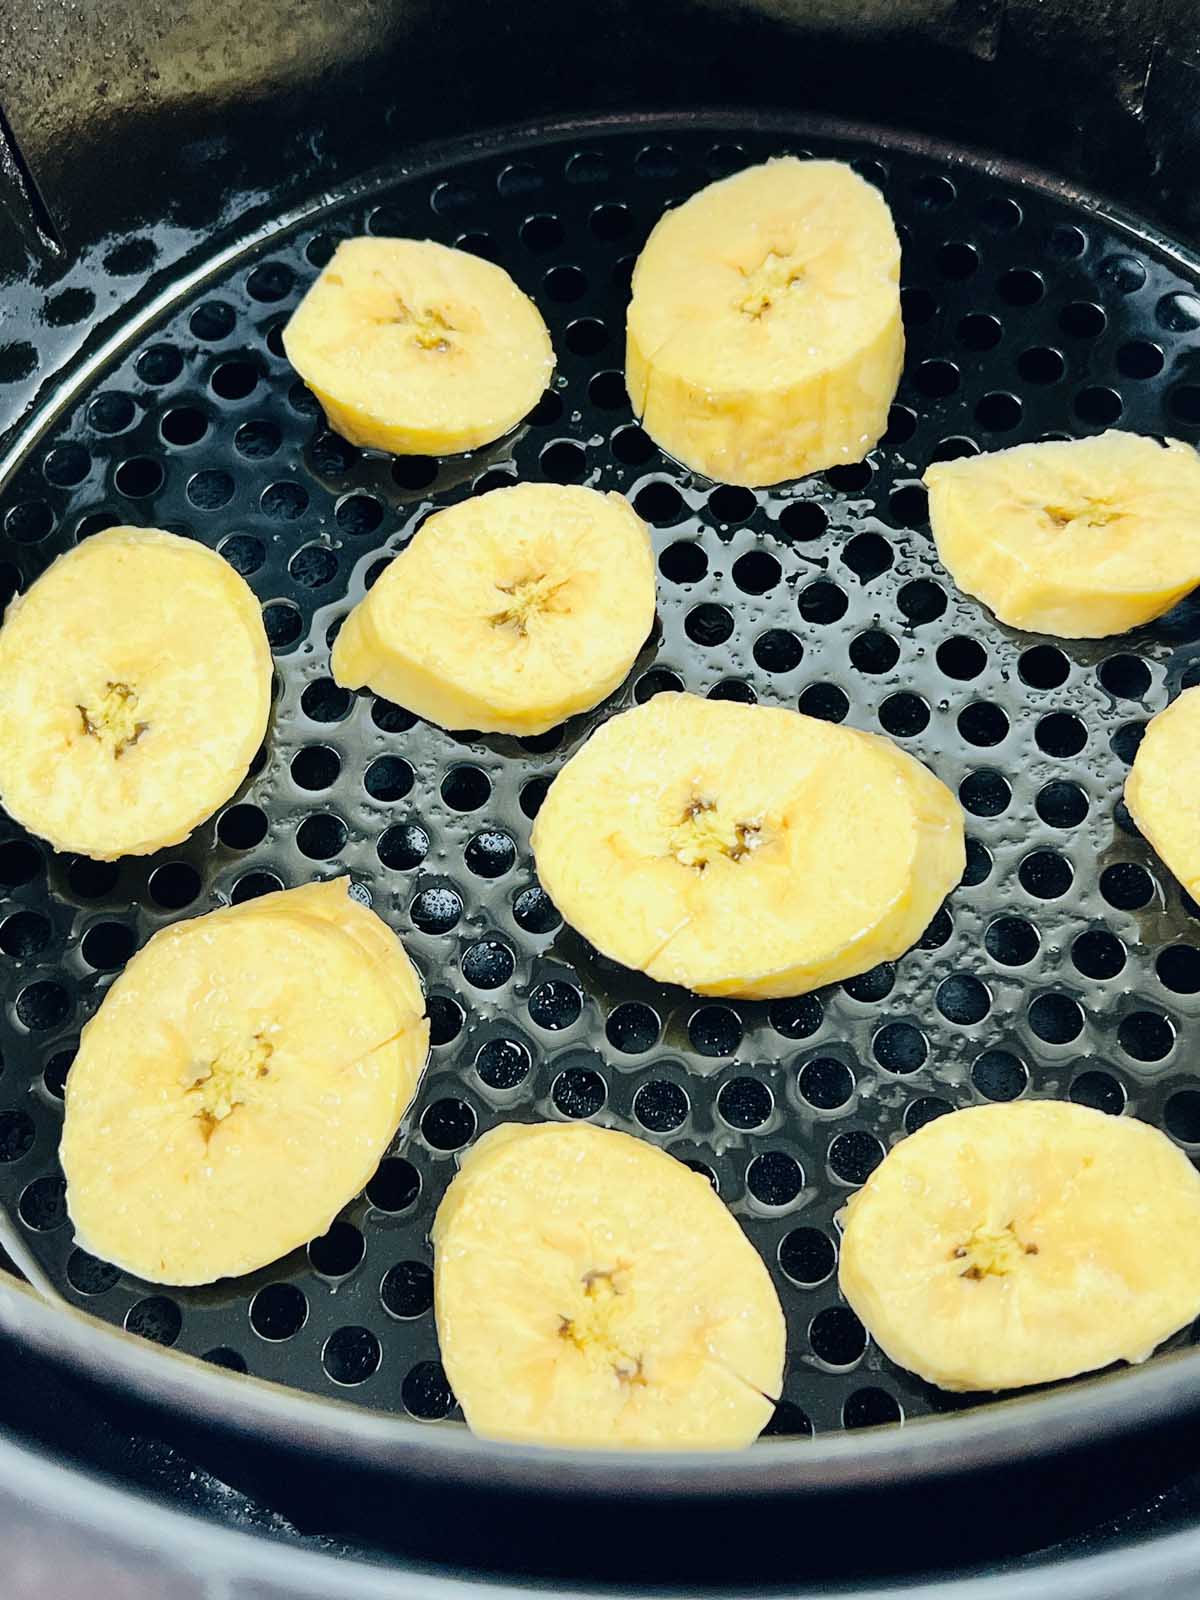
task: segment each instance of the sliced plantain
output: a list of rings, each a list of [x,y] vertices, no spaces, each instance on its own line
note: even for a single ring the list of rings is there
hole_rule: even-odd
[[[1184,691],[1168,708],[1154,717],[1148,725],[1125,785],[1125,802],[1138,828],[1191,896],[1200,898],[1200,687]]]
[[[626,381],[634,410],[656,442],[679,461],[715,479],[746,486],[766,485],[863,458],[882,436],[900,375],[904,346],[899,294],[900,247],[888,208],[879,193],[842,163],[781,158],[712,184],[660,219],[637,261],[627,321]]]
[[[287,357],[321,402],[331,427],[355,444],[399,454],[437,455],[464,452],[499,438],[531,411],[549,382],[555,363],[549,333],[535,305],[500,267],[468,253],[429,241],[361,237],[343,241],[297,308],[282,334]]]
[[[414,1094],[427,1053],[429,1032],[419,980],[394,933],[349,895],[346,879],[266,896],[162,929],[131,961],[86,1027],[68,1080],[61,1157],[78,1245],[153,1283],[197,1284],[253,1271],[324,1232],[338,1212],[368,1182]]]
[[[1191,446],[1112,430],[1084,440],[1037,443],[931,466],[926,473],[932,529],[942,562],[959,587],[983,601],[1000,620],[1016,628],[1071,638],[1097,638],[1124,632],[1160,616],[1200,581],[1200,458]]]
[[[576,487],[523,484],[471,498],[431,517],[346,620],[335,642],[331,666],[337,682],[352,689],[366,685],[417,714],[446,728],[525,734],[541,733],[602,700],[623,681],[652,626],[655,609],[654,557],[647,530],[622,496]]]
[[[770,1418],[783,1379],[785,1321],[769,1274],[743,1232],[704,1178],[660,1150],[627,1135],[582,1124],[501,1125],[471,1148],[439,1208],[434,1225],[436,1322],[445,1371],[471,1428],[481,1435],[543,1444],[682,1449],[736,1448],[750,1444]]]
[[[241,784],[266,732],[270,706],[271,656],[258,602],[244,580],[218,555],[196,542],[157,530],[117,527],[95,535],[55,561],[27,593],[12,601],[0,630],[0,798],[10,815],[57,848],[102,860],[145,854],[181,841]]]
[[[662,694],[609,720],[559,771],[536,818],[532,839],[540,881],[565,918],[603,953],[660,981],[680,984],[702,994],[770,998],[799,994],[899,956],[918,939],[965,867],[963,818],[958,802],[933,774],[882,737],[845,729],[787,710]]]
[[[1164,1134],[1142,1122],[1070,1104],[1042,1101],[970,1108],[938,1119],[896,1145],[848,1204],[840,1261],[840,1289],[885,1355],[947,1391],[1002,1390],[1053,1381],[1122,1361],[1142,1362],[1160,1343],[1200,1313],[1200,1174]]]

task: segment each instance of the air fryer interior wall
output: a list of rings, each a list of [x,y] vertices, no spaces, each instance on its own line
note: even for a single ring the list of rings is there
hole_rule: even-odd
[[[414,142],[547,117],[713,105],[823,112],[926,132],[1032,161],[1129,203],[1187,235],[1195,226],[1196,60],[1192,12],[1184,0],[1079,7],[1070,0],[882,0],[781,4],[616,0],[601,13],[573,5],[445,6],[377,0],[309,0],[290,9],[286,27],[236,0],[178,6],[163,0],[50,0],[44,5],[11,4],[0,19],[0,100],[28,185],[10,170],[4,180],[10,214],[25,228],[32,198],[35,224],[73,249],[149,217],[210,227],[222,199],[290,185],[301,194],[374,165]]]
[[[161,334],[152,307],[158,294],[175,295],[189,270],[211,258],[213,240],[242,239],[328,188],[352,190],[356,179],[381,163],[397,178],[417,138],[448,138],[480,127],[538,116],[705,102],[783,106],[794,117],[822,108],[913,127],[1035,160],[1062,176],[1135,202],[1179,236],[1193,231],[1190,195],[1179,180],[1191,157],[1193,129],[1177,108],[1190,103],[1193,67],[1173,42],[1172,28],[1182,34],[1183,8],[1154,24],[1128,10],[1119,21],[1066,8],[959,6],[804,13],[748,8],[608,8],[602,25],[571,10],[487,8],[453,26],[442,11],[301,7],[285,31],[235,7],[155,14],[145,7],[33,10],[27,18],[0,18],[0,102],[11,134],[7,166],[0,167],[0,197],[14,225],[2,237],[9,318],[0,326],[0,421],[14,438],[27,407],[54,394],[61,370],[82,350],[92,357],[38,454],[77,443],[77,432],[97,382],[117,388]],[[1185,433],[1190,420],[1179,400],[1179,369],[1168,368],[1161,382],[1127,386],[1107,367],[1125,345],[1170,339],[1185,363],[1189,325],[1165,326],[1154,309],[1192,286],[1192,265],[1173,260],[1158,240],[1091,216],[1066,194],[1009,190],[1010,177],[967,168],[952,178],[969,198],[970,231],[982,263],[963,276],[945,269],[936,252],[953,239],[923,220],[937,211],[942,153],[889,149],[885,136],[812,129],[802,137],[809,146],[874,164],[895,186],[896,204],[910,204],[914,264],[909,294],[912,387],[899,402],[897,459],[865,483],[833,485],[842,551],[847,553],[834,585],[852,598],[838,618],[828,617],[839,639],[868,641],[859,647],[868,679],[880,596],[920,581],[921,510],[912,493],[913,463],[926,460],[941,438],[956,436],[945,407],[970,406],[986,434],[988,401],[1008,391],[1013,356],[1062,344],[1067,306],[1100,303],[1112,326],[1094,358],[1090,353],[1071,366],[1069,392],[1022,391],[1022,403],[1053,429],[1062,405],[1108,406],[1104,391],[1124,401],[1124,424]],[[596,373],[619,368],[620,241],[598,239],[593,228],[587,247],[596,252],[595,280],[605,279],[603,315],[589,302],[555,297],[555,338],[563,356],[572,398],[588,393],[588,427],[527,434],[515,457],[521,471],[589,471],[588,451],[601,450],[605,485],[647,495],[647,516],[657,503],[660,553],[684,541],[703,547],[711,571],[759,549],[754,534],[784,523],[787,498],[766,497],[748,520],[640,458],[622,459],[619,434],[628,452],[641,448],[625,414],[607,416]],[[1084,1477],[1082,1461],[1072,1464],[1069,1491],[1054,1500],[1056,1472],[1027,1474],[1017,1496],[1010,1477],[980,1477],[962,1503],[948,1493],[944,1508],[957,1507],[956,1531],[938,1550],[937,1565],[971,1563],[981,1553],[965,1509],[989,1501],[1014,1509],[1023,1531],[1005,1552],[1030,1551],[1142,1497],[1183,1469],[1183,1443],[1155,1442],[1144,1456],[1123,1456],[1128,1470],[1113,1500],[1093,1499],[1095,1481],[1111,1480],[1112,1456],[1091,1458],[1096,1477]],[[319,264],[311,248],[322,218],[296,230],[276,249],[224,268],[224,282],[212,280],[181,302],[172,316],[187,324],[205,301],[232,295],[240,319],[233,342],[253,347],[272,372],[280,432],[296,431],[296,452],[305,450],[313,418],[284,399],[290,381],[271,341],[298,277]],[[295,1477],[273,1482],[271,1456],[199,1432],[188,1440],[229,1479],[243,1478],[253,1493],[286,1504],[306,1532],[344,1532],[357,1540],[387,1522],[387,1508],[401,1495],[402,1466],[370,1494],[369,1481],[347,1475],[340,1495],[313,1488],[329,1464],[290,1461]],[[643,148],[683,148],[684,174],[641,158],[645,171],[628,178],[648,216],[674,193],[703,181],[702,170],[722,144],[758,148],[756,117],[732,115],[722,124],[669,119],[658,127],[603,133],[631,174]],[[772,1515],[778,1521],[790,1512],[766,1499],[733,1518],[743,1537],[709,1558],[677,1559],[670,1552],[696,1508],[679,1508],[660,1548],[640,1550],[641,1572],[660,1578],[706,1574],[734,1583],[760,1564],[756,1556]],[[966,702],[1002,704],[1005,716],[1033,731],[1048,708],[1029,692],[1058,686],[1031,682],[1019,669],[1020,645],[1009,636],[985,640],[994,662],[986,676],[955,679]],[[1133,735],[1127,696],[1097,694],[1093,681],[1108,650],[1079,656],[1079,706],[1093,719],[1104,773],[1118,772]],[[327,626],[351,576],[365,583],[371,563],[352,549],[329,595],[314,595],[287,563],[291,548],[270,555],[272,590],[284,611],[299,611],[303,634],[311,623]],[[395,1548],[454,1558],[460,1515],[409,1485],[408,1515],[394,1541]],[[491,1502],[483,1559],[519,1570],[540,1564],[529,1543],[529,1508],[521,1499]],[[523,161],[536,167],[551,147],[564,162],[590,138],[556,129],[548,144],[536,137],[510,148],[503,139],[459,152],[487,177],[483,190],[495,195],[495,168]],[[875,1554],[859,1570],[928,1569],[937,1520],[896,1494],[881,1525],[894,1532],[915,1530],[895,1561],[875,1562]],[[1195,628],[1186,612],[1140,653],[1162,699],[1191,669]],[[1014,341],[994,355],[970,346],[959,360],[951,400],[942,332],[996,308]],[[82,899],[55,865],[55,882],[79,915],[56,915],[54,939],[66,945],[85,925],[127,912],[130,895],[112,887]],[[1034,219],[1051,286],[1044,304],[1023,299],[1019,279],[1043,262],[1005,233],[1002,202],[1011,197]],[[497,237],[502,250],[526,248],[515,211],[497,217],[498,200],[459,223],[451,196],[430,227]],[[722,602],[783,626],[796,603],[764,597],[748,568],[747,585],[730,576],[705,601],[715,612]],[[195,472],[173,474],[160,499],[144,502],[161,520],[218,511],[186,493]],[[384,495],[392,528],[416,520],[431,483],[389,478]],[[52,484],[49,502],[62,528],[95,511],[67,471],[63,483]],[[698,603],[679,592],[665,603],[663,649],[697,642],[686,625]],[[1104,264],[1130,257],[1152,279],[1144,327],[1115,266],[1104,277]],[[521,788],[538,779],[546,751],[505,752],[522,782],[511,786],[511,825],[520,828]],[[183,385],[194,380],[216,397],[216,412],[246,397],[211,387],[220,359],[199,348]],[[595,1512],[582,1498],[554,1506],[571,1537],[560,1547],[578,1553]],[[138,1332],[164,1336],[152,1295],[125,1298],[108,1316],[122,1322],[142,1304]],[[93,470],[107,483],[131,452],[110,436],[91,445]],[[336,462],[312,462],[334,501],[344,505],[347,487],[371,495],[369,481],[335,482],[346,473]],[[286,658],[294,639],[279,639],[285,690],[299,704],[311,672]],[[1171,1094],[1180,1088],[1174,1077],[1150,1086],[1140,1114],[1167,1117]],[[989,739],[965,735],[957,781],[985,762]],[[257,1367],[264,1375],[304,1385],[285,1347]],[[108,332],[138,313],[144,319],[140,343],[102,348]],[[70,1284],[66,1238],[43,1232],[49,1266]],[[41,1039],[19,1054],[19,1071],[57,1071]],[[893,532],[898,560],[871,571],[881,548],[877,522],[881,510]],[[970,620],[952,611],[937,625],[937,644],[949,644],[969,630]],[[863,1385],[831,1373],[830,1417]],[[1187,938],[1186,910],[1173,902],[1158,939]],[[271,286],[283,280],[248,277],[261,265],[281,261],[290,277],[281,298]],[[625,1553],[609,1547],[592,1567],[603,1565],[612,1580],[630,1570]],[[132,1420],[140,1430],[168,1432],[179,1417],[138,1412]],[[1137,858],[1137,845],[1116,834],[1106,866]],[[185,1349],[232,1349],[234,1336],[225,1327],[201,1343],[184,1342]],[[1078,907],[1080,914],[1131,914],[1138,909],[1108,900]],[[864,1052],[883,1012],[854,1013]],[[379,736],[397,733],[361,709],[364,732],[385,753]],[[148,902],[137,924],[142,938],[171,901]],[[901,1385],[906,1410],[924,1410],[932,1402],[918,1387]],[[821,1514],[843,1518],[846,1529],[862,1514],[861,1499]],[[977,814],[981,849],[995,861],[986,809]],[[347,217],[391,201],[388,194],[350,201]],[[778,1218],[764,1235],[775,1249],[796,1218]],[[565,1063],[557,1057],[538,1093],[555,1094]],[[412,186],[427,191],[447,176],[421,167]],[[1071,229],[1087,230],[1086,261],[1072,258]],[[546,273],[577,265],[551,243]],[[812,1564],[808,1552],[787,1551],[786,1576]],[[331,1320],[326,1332],[338,1332],[348,1298],[324,1308]],[[409,1374],[432,1356],[416,1333]],[[222,887],[244,875],[228,857],[221,857]],[[726,676],[753,679],[755,670],[730,658]],[[228,465],[224,454],[198,466],[219,476]],[[1017,870],[1020,838],[1000,839]],[[927,700],[947,691],[941,679],[929,679]],[[448,1091],[456,1071],[448,1057],[440,1070]],[[919,714],[911,704],[895,704],[893,718]],[[782,136],[777,124],[760,153],[777,147]],[[811,571],[814,585],[828,581],[820,559]],[[894,1485],[877,1480],[872,1494],[893,1496]],[[376,1304],[354,1319],[355,1327],[380,1314]],[[548,984],[570,977],[548,969],[539,974]],[[577,326],[586,319],[603,323],[600,335]],[[976,283],[988,283],[988,304],[980,306]],[[53,1209],[53,1172],[41,1197]],[[582,1077],[560,1093],[589,1092]],[[140,460],[158,451],[147,432]],[[440,1095],[427,1091],[422,1106],[433,1111]],[[452,490],[453,470],[432,486]],[[933,1092],[908,1096],[911,1102],[936,1101]],[[396,185],[397,201],[407,204],[410,189]],[[207,874],[202,850],[191,867]],[[886,997],[863,993],[868,1009]],[[350,475],[376,472],[351,462]],[[1050,778],[1030,786],[1029,803]],[[262,542],[270,546],[273,531],[264,524]],[[702,640],[705,650],[723,646],[720,640]],[[475,463],[478,472],[508,463]],[[28,1183],[8,1197],[19,1204]],[[989,201],[994,227],[985,218]]]

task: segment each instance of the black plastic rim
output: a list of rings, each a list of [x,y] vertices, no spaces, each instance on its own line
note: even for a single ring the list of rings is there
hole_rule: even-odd
[[[313,1596],[315,1600],[474,1600],[482,1593],[502,1595],[548,1592],[569,1599],[613,1592],[556,1584],[546,1589],[530,1583],[487,1582],[431,1570],[404,1571],[288,1547],[235,1529],[216,1527],[184,1512],[149,1504],[81,1474],[70,1473],[12,1444],[0,1449],[0,1482],[28,1505],[128,1556],[136,1571],[144,1571],[146,1550],[168,1553],[172,1572],[235,1573],[239,1582],[271,1582],[290,1597]],[[1052,1594],[1065,1600],[1106,1600],[1182,1582],[1195,1570],[1200,1535],[1187,1532],[1066,1563],[946,1580],[936,1591],[945,1600],[1037,1600]],[[926,1589],[869,1586],[853,1590],[860,1600],[876,1600]],[[797,1600],[830,1594],[825,1585],[781,1590]]]
[[[537,1584],[487,1582],[431,1570],[403,1571],[289,1547],[134,1498],[112,1486],[62,1468],[10,1443],[0,1449],[0,1484],[20,1496],[22,1503],[127,1554],[136,1571],[144,1571],[145,1551],[168,1552],[173,1571],[236,1574],[239,1582],[261,1581],[279,1585],[288,1596],[312,1596],[319,1600],[412,1600],[474,1600],[481,1592],[502,1595],[542,1592]],[[943,1600],[1037,1600],[1052,1594],[1066,1600],[1107,1600],[1183,1582],[1194,1571],[1200,1547],[1200,1535],[1190,1531],[1067,1563],[1057,1562],[1028,1569],[950,1579],[936,1589]],[[859,1600],[879,1600],[906,1591],[890,1585],[855,1588]],[[555,1582],[551,1592],[568,1600],[602,1592]],[[785,1592],[796,1600],[830,1593],[826,1585],[808,1587],[789,1586]]]

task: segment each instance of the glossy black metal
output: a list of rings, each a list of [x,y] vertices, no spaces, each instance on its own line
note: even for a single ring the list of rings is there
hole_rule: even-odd
[[[630,1485],[622,1462],[585,1475],[533,1454],[515,1477],[502,1459],[476,1475],[413,1472],[410,1452],[369,1451],[368,1428],[349,1453],[286,1399],[270,1427],[244,1413],[233,1428],[217,1387],[200,1396],[208,1420],[181,1419],[170,1379],[131,1404],[123,1373],[117,1386],[66,1372],[60,1350],[42,1357],[24,1337],[0,1342],[7,1383],[0,1399],[0,1546],[16,1583],[10,1600],[150,1600],[165,1592],[208,1599],[215,1581],[231,1596],[349,1596],[417,1594],[447,1600],[479,1582],[507,1595],[532,1580],[552,1584],[556,1593],[680,1594],[755,1586],[801,1597],[919,1582],[980,1600],[1025,1596],[1125,1594],[1187,1571],[1200,1542],[1188,1529],[1200,1491],[1184,1428],[1083,1451],[1062,1451],[1037,1427],[1023,1436],[1023,1459],[996,1473],[952,1445],[936,1478],[919,1472],[896,1492],[901,1463],[864,1460],[839,1492],[806,1493],[789,1472],[756,1477],[756,1488],[718,1472],[700,1499],[667,1469],[657,1487]]]
[[[221,195],[296,184],[307,189],[425,138],[454,136],[514,120],[710,103],[870,117],[1051,163],[1061,176],[1099,187],[1190,231],[1198,214],[1190,174],[1198,142],[1194,17],[1187,0],[1133,0],[1082,7],[1066,0],[807,0],[781,7],[766,0],[614,0],[601,15],[579,5],[470,5],[450,14],[431,0],[304,0],[288,8],[286,28],[261,7],[220,0],[201,6],[166,0],[48,0],[39,6],[11,4],[0,15],[0,98],[54,223],[69,247],[148,217],[210,213]]]

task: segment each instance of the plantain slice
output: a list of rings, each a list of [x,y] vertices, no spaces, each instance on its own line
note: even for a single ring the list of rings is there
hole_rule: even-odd
[[[1159,616],[1200,583],[1200,457],[1190,445],[1113,430],[1080,440],[1033,443],[929,467],[924,480],[929,489],[931,525],[942,562],[960,588],[984,601],[1001,620],[1016,628],[1071,638],[1096,638],[1125,632]]]
[[[144,854],[178,843],[236,791],[265,735],[270,707],[271,655],[258,602],[244,580],[220,556],[196,542],[157,530],[119,527],[95,535],[57,559],[28,592],[11,603],[0,631],[0,798],[12,817],[59,849],[105,860]]]
[[[503,269],[474,255],[429,241],[361,237],[342,242],[291,318],[283,334],[287,357],[319,398],[331,426],[354,443],[400,454],[448,454],[466,451],[499,438],[531,411],[550,380],[555,362],[549,334],[537,309]]]
[[[678,460],[714,479],[747,486],[766,485],[865,457],[883,434],[901,371],[904,343],[899,292],[900,245],[883,196],[844,163],[785,158],[770,161],[711,184],[662,217],[637,260],[627,321],[626,380],[633,408],[654,440]]]
[[[1070,1104],[1040,1101],[976,1107],[942,1117],[897,1144],[848,1204],[840,1261],[840,1290],[887,1356],[931,1383],[955,1391],[1010,1389],[1065,1378],[1119,1361],[1142,1362],[1161,1342],[1200,1314],[1200,1174],[1164,1134],[1144,1123]]]
[[[944,897],[961,879],[965,858],[962,812],[955,798],[933,774],[885,738],[835,726],[786,709],[713,701],[685,694],[662,694],[607,721],[563,767],[551,785],[534,824],[532,840],[540,881],[564,917],[603,953],[652,977],[706,994],[769,998],[799,994],[898,957],[920,938]]]
[[[348,617],[335,642],[332,663],[335,680],[351,689],[366,685],[428,720],[448,728],[538,734],[599,703],[624,680],[653,623],[655,607],[654,560],[647,529],[622,496],[579,487],[521,483],[465,501],[432,516]]]
[[[445,1370],[473,1431],[494,1437],[552,1444],[671,1449],[735,1448],[749,1444],[770,1418],[782,1380],[785,1340],[784,1318],[769,1274],[743,1232],[705,1179],[659,1149],[627,1135],[582,1124],[503,1125],[487,1134],[468,1152],[437,1213],[434,1227],[436,1320]]]
[[[1193,899],[1200,894],[1200,688],[1185,690],[1170,706],[1150,720],[1126,782],[1125,799],[1136,825]]]
[[[319,1235],[372,1175],[417,1087],[429,1044],[419,981],[396,936],[369,910],[347,895],[345,879],[267,896],[162,929],[130,962],[85,1028],[68,1081],[61,1159],[67,1182],[67,1205],[81,1247],[152,1282],[194,1285],[251,1271]]]

